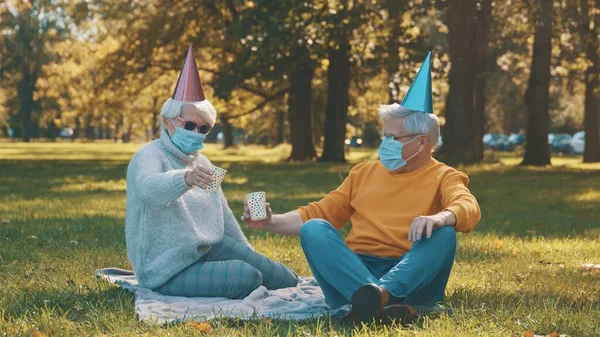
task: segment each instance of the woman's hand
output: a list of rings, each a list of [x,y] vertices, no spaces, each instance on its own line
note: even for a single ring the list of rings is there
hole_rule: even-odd
[[[213,182],[213,174],[211,169],[203,166],[199,166],[185,173],[185,181],[188,186],[196,186],[205,189]]]
[[[265,205],[267,213],[267,218],[263,220],[251,220],[249,209],[246,201],[244,201],[244,213],[241,219],[244,223],[251,228],[258,230],[266,230],[272,226],[272,211],[270,207],[270,203],[267,202]]]

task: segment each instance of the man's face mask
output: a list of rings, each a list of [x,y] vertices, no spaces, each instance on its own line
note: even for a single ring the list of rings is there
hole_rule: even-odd
[[[389,171],[394,171],[399,169],[406,165],[408,160],[409,160],[416,156],[422,150],[420,149],[406,160],[402,158],[403,146],[410,143],[419,138],[420,134],[416,135],[416,137],[404,143],[396,139],[392,136],[385,135],[381,133],[382,137],[382,141],[379,150],[379,156],[382,163]]]

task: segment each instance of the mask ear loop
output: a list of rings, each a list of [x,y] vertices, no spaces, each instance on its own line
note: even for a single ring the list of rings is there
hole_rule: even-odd
[[[175,128],[177,128],[177,127],[173,121],[172,119],[168,118],[168,120],[172,123]],[[167,127],[167,133],[171,139],[173,136],[172,134],[171,136]]]
[[[420,148],[417,152],[405,160],[407,162],[411,159],[413,158],[420,153],[423,149],[422,147],[421,149],[421,146],[419,146]],[[412,142],[420,137],[421,135],[417,136],[419,137],[414,138],[411,140],[403,144],[407,144]]]

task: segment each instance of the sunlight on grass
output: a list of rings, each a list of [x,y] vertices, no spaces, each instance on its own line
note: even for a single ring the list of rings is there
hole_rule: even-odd
[[[583,193],[578,194],[570,198],[573,200],[578,201],[597,201],[600,206],[600,190],[595,190],[591,189]]]
[[[581,157],[553,157],[553,168],[518,168],[521,158],[509,153],[488,153],[489,163],[460,168],[470,174],[470,188],[479,200],[482,210],[482,221],[473,233],[459,236],[456,260],[447,288],[447,306],[453,309],[452,315],[434,314],[424,318],[411,328],[349,327],[329,319],[311,320],[305,322],[265,321],[240,322],[223,319],[210,321],[211,331],[204,334],[218,336],[391,336],[510,336],[530,330],[543,336],[555,331],[573,336],[600,336],[600,273],[580,268],[584,263],[600,263],[600,191],[600,164],[581,164]],[[0,284],[0,336],[30,336],[35,328],[50,336],[118,335],[123,336],[187,336],[200,334],[192,326],[181,324],[162,326],[136,321],[132,295],[94,277],[94,269],[111,266],[130,269],[124,238],[126,169],[131,156],[142,144],[64,143],[0,143]],[[338,186],[353,165],[360,161],[378,158],[376,149],[350,148],[348,164],[300,163],[282,163],[291,149],[286,145],[270,148],[252,146],[223,150],[220,145],[209,144],[203,152],[214,162],[229,170],[222,187],[237,218],[242,214],[244,194],[263,189],[276,212],[284,212],[318,199]],[[311,275],[297,238],[272,235],[242,227],[257,251],[288,265],[300,275]],[[347,234],[347,226],[341,232]]]
[[[582,163],[582,156],[552,156],[551,161],[552,167],[566,167],[579,169],[586,170],[600,170],[600,163]],[[500,162],[504,165],[511,166],[518,166],[522,161],[522,157],[512,155],[500,158]],[[530,169],[539,170],[543,170],[546,168],[535,168],[531,167]]]
[[[111,181],[90,182],[80,183],[68,183],[55,187],[51,188],[51,191],[56,192],[72,192],[79,191],[83,192],[98,191],[126,191],[126,183],[125,179],[119,179],[121,180]]]

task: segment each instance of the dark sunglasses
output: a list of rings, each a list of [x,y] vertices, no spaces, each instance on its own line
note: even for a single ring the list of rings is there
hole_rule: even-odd
[[[199,125],[197,123],[183,119],[182,117],[178,117],[176,118],[184,123],[184,129],[191,131],[193,131],[197,129],[197,132],[201,134],[205,134],[209,133],[212,127],[211,126],[207,124],[203,124]]]

